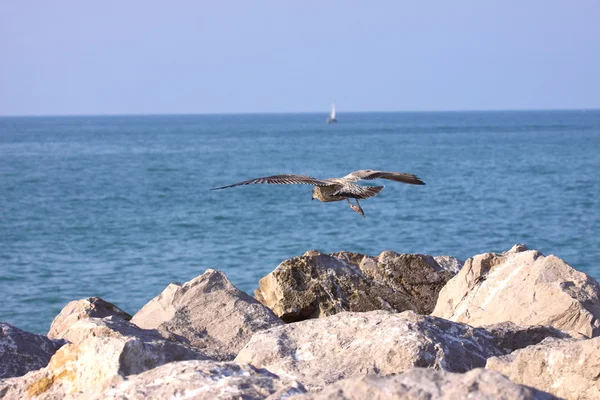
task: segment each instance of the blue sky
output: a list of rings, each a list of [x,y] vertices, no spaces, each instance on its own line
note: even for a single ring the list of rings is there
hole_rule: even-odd
[[[5,0],[0,2],[0,115],[133,114],[272,112],[324,112],[334,100],[339,111],[383,111],[600,108],[600,2],[589,0],[566,1],[429,1],[425,2],[377,1],[176,1],[31,1]]]

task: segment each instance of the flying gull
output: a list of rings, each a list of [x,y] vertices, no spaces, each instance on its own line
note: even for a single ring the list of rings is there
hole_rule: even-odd
[[[239,186],[253,184],[306,184],[315,186],[312,192],[312,200],[317,199],[322,202],[330,202],[347,200],[351,209],[365,217],[364,212],[359,203],[359,199],[367,199],[376,195],[385,187],[383,186],[363,186],[353,183],[363,180],[385,179],[408,184],[422,185],[426,184],[415,175],[406,173],[378,171],[367,169],[353,172],[341,178],[318,179],[309,176],[290,174],[284,174],[258,178],[245,181],[226,186],[210,189],[211,190],[219,190]],[[356,206],[350,202],[351,198],[356,200]]]

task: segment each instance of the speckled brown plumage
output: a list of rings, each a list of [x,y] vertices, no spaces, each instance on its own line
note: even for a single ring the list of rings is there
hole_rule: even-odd
[[[239,186],[253,184],[306,184],[316,186],[313,190],[313,198],[323,202],[329,202],[347,200],[353,210],[363,216],[365,215],[358,201],[360,199],[367,199],[376,195],[385,187],[383,186],[363,186],[353,183],[363,180],[385,179],[403,183],[419,185],[426,184],[415,175],[406,173],[371,170],[360,170],[351,173],[341,178],[319,179],[304,175],[284,174],[258,178],[212,189],[210,190],[219,190]],[[356,199],[356,206],[350,202],[350,198]]]

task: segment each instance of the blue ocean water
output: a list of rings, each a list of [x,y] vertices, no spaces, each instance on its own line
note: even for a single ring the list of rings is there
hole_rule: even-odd
[[[223,270],[236,286],[251,293],[259,280],[283,260],[316,248],[328,252],[344,250],[378,255],[382,250],[439,255],[446,254],[464,258],[487,251],[504,251],[519,241],[548,254],[556,254],[578,269],[600,279],[600,111],[549,111],[545,112],[360,113],[339,113],[338,125],[325,125],[326,114],[0,118],[0,319],[32,332],[46,332],[52,319],[69,300],[97,295],[133,313],[173,281],[185,282],[210,268]],[[329,203],[312,202],[310,186],[253,185],[217,191],[208,188],[279,173],[299,173],[323,178],[342,176],[357,169],[377,169],[415,173],[428,184],[423,187],[378,180],[387,187],[376,197],[362,202],[366,219],[353,212],[345,202]]]

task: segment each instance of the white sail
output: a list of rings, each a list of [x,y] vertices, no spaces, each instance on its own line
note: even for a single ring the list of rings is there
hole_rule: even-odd
[[[327,120],[327,123],[330,124],[337,123],[335,105],[332,103],[330,115]]]

